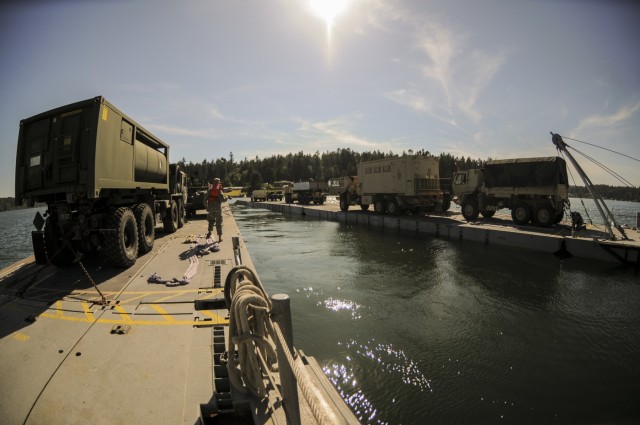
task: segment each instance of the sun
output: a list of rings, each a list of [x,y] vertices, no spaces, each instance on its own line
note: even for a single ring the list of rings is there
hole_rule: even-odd
[[[347,7],[349,0],[309,0],[309,4],[313,13],[314,14],[325,21],[329,32],[337,15],[339,15]]]

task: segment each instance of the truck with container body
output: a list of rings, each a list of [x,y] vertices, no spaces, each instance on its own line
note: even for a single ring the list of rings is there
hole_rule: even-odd
[[[100,253],[110,264],[121,267],[131,267],[139,256],[153,249],[156,224],[163,223],[165,232],[172,233],[183,225],[187,198],[187,178],[178,165],[169,165],[169,146],[112,105],[102,95],[94,98],[59,107],[22,120],[20,124],[16,160],[15,205],[46,203],[47,208],[44,216],[38,212],[34,221],[37,230],[31,233],[36,262],[42,264],[49,262],[59,266],[69,265],[79,258],[78,253]]]
[[[406,212],[418,213],[423,212],[443,212],[444,205],[448,209],[448,203],[440,187],[439,170],[439,161],[437,157],[417,155],[407,156],[388,158],[359,162],[357,169],[357,175],[344,179],[344,184],[339,197],[341,211],[348,211],[350,205],[358,205],[361,209],[367,211],[372,204],[376,213],[383,214],[397,215]]]
[[[302,181],[300,182],[295,182],[284,185],[283,189],[285,202],[290,204],[297,201],[299,204],[303,205],[314,204],[321,205],[325,203],[327,198],[326,194],[327,186],[327,182],[315,181]]]
[[[460,206],[463,217],[468,221],[477,220],[480,214],[484,217],[491,217],[499,210],[505,208],[510,209],[513,222],[521,226],[531,221],[544,228],[560,222],[564,215],[565,206],[569,206],[566,161],[560,157],[538,157],[534,158],[522,158],[487,161],[482,169],[473,169],[454,172],[452,187],[453,201]]]
[[[254,202],[258,202],[263,201],[261,202],[267,201],[267,196],[268,194],[266,189],[256,189],[252,191],[251,197],[251,201]]]
[[[209,185],[200,185],[196,186],[188,186],[188,195],[186,204],[185,208],[187,217],[191,217],[195,215],[198,210],[206,210],[207,208]]]

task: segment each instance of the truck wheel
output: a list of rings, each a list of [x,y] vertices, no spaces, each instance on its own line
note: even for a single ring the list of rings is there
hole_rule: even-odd
[[[142,203],[134,206],[133,212],[137,222],[138,242],[138,250],[139,254],[143,254],[149,252],[153,249],[155,237],[155,226],[154,217],[149,204]]]
[[[163,220],[164,231],[167,233],[173,233],[177,231],[178,227],[178,210],[176,202],[173,199],[170,204],[170,207]]]
[[[107,261],[114,266],[127,268],[133,265],[136,261],[138,253],[138,230],[135,216],[131,209],[124,207],[109,211],[108,227],[116,231],[106,233],[104,237],[105,253]]]
[[[325,199],[323,198],[321,198],[317,200],[317,202],[319,205],[323,205],[325,201]]]
[[[345,194],[341,194],[339,203],[340,205],[340,210],[344,212],[347,212],[349,208],[349,204],[347,201],[346,196]]]
[[[488,218],[490,218],[494,216],[495,215],[495,211],[493,210],[483,210],[479,213],[481,213],[483,217]]]
[[[385,213],[386,209],[385,201],[382,199],[376,199],[374,205],[374,210],[376,213],[383,214]]]
[[[475,199],[466,199],[462,204],[461,209],[463,217],[468,221],[474,221],[478,219],[479,213],[478,204]]]
[[[529,206],[523,203],[517,204],[513,207],[512,212],[512,218],[513,222],[519,225],[526,225],[531,219],[531,212]]]
[[[290,204],[292,203],[292,195],[288,193],[286,194],[285,195],[285,203]]]
[[[396,199],[390,199],[387,203],[387,213],[390,215],[400,215],[401,211],[397,201]]]
[[[65,245],[61,234],[56,225],[51,222],[49,217],[46,221],[44,231],[44,244],[48,259],[53,265],[60,267],[65,267],[71,265],[75,259],[75,254],[69,246]]]
[[[361,204],[360,206],[362,211],[368,211],[369,208],[369,204]]]
[[[556,215],[550,205],[542,205],[535,209],[534,217],[534,221],[541,227],[548,227],[552,225]]]

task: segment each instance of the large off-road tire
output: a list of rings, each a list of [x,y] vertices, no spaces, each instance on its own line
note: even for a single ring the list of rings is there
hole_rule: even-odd
[[[179,214],[177,205],[175,201],[171,200],[169,211],[168,210],[163,219],[163,225],[165,233],[173,233],[177,231],[178,227],[178,214]]]
[[[122,207],[109,211],[109,216],[107,220],[109,229],[114,229],[115,231],[106,232],[104,238],[104,247],[106,259],[109,263],[117,267],[127,268],[132,266],[136,261],[138,254],[138,228],[135,216],[132,210],[127,207]]]
[[[285,203],[290,204],[293,202],[292,198],[292,194],[288,193],[284,196]]]
[[[348,204],[346,193],[345,195],[344,193],[340,195],[339,205],[340,203],[340,210],[344,212],[347,212],[349,208],[349,202]]]
[[[137,225],[138,241],[138,251],[139,255],[149,252],[153,249],[155,238],[155,222],[154,215],[148,203],[142,203],[134,206],[133,210]]]
[[[72,249],[64,241],[57,226],[48,218],[45,223],[44,234],[44,244],[48,259],[53,265],[60,267],[65,267],[71,265],[75,260],[75,255]]]
[[[401,214],[401,210],[396,199],[394,198],[393,198],[388,201],[386,206],[387,212],[390,215],[396,216]]]
[[[553,223],[555,219],[556,215],[554,209],[549,205],[540,205],[535,209],[534,214],[534,220],[537,225],[541,227],[550,227]]]
[[[492,210],[483,210],[479,212],[481,213],[483,217],[488,218],[490,218],[494,216],[496,211]]]
[[[472,198],[468,198],[462,202],[461,209],[463,217],[468,221],[474,221],[478,219],[479,213],[479,209],[477,200]]]
[[[386,208],[386,203],[383,198],[379,198],[374,201],[374,211],[379,214],[385,214]]]
[[[362,211],[368,211],[370,205],[368,204],[361,204],[360,206]]]
[[[526,225],[531,219],[531,210],[526,203],[520,203],[515,205],[512,209],[512,219],[515,224],[522,225]]]

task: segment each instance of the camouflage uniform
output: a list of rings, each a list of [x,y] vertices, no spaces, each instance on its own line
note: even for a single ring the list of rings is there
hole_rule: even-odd
[[[208,214],[207,218],[208,222],[208,233],[207,237],[210,237],[214,224],[220,241],[222,240],[222,214],[221,207],[223,196],[223,187],[218,178],[216,178],[208,194],[208,204],[207,206]]]

